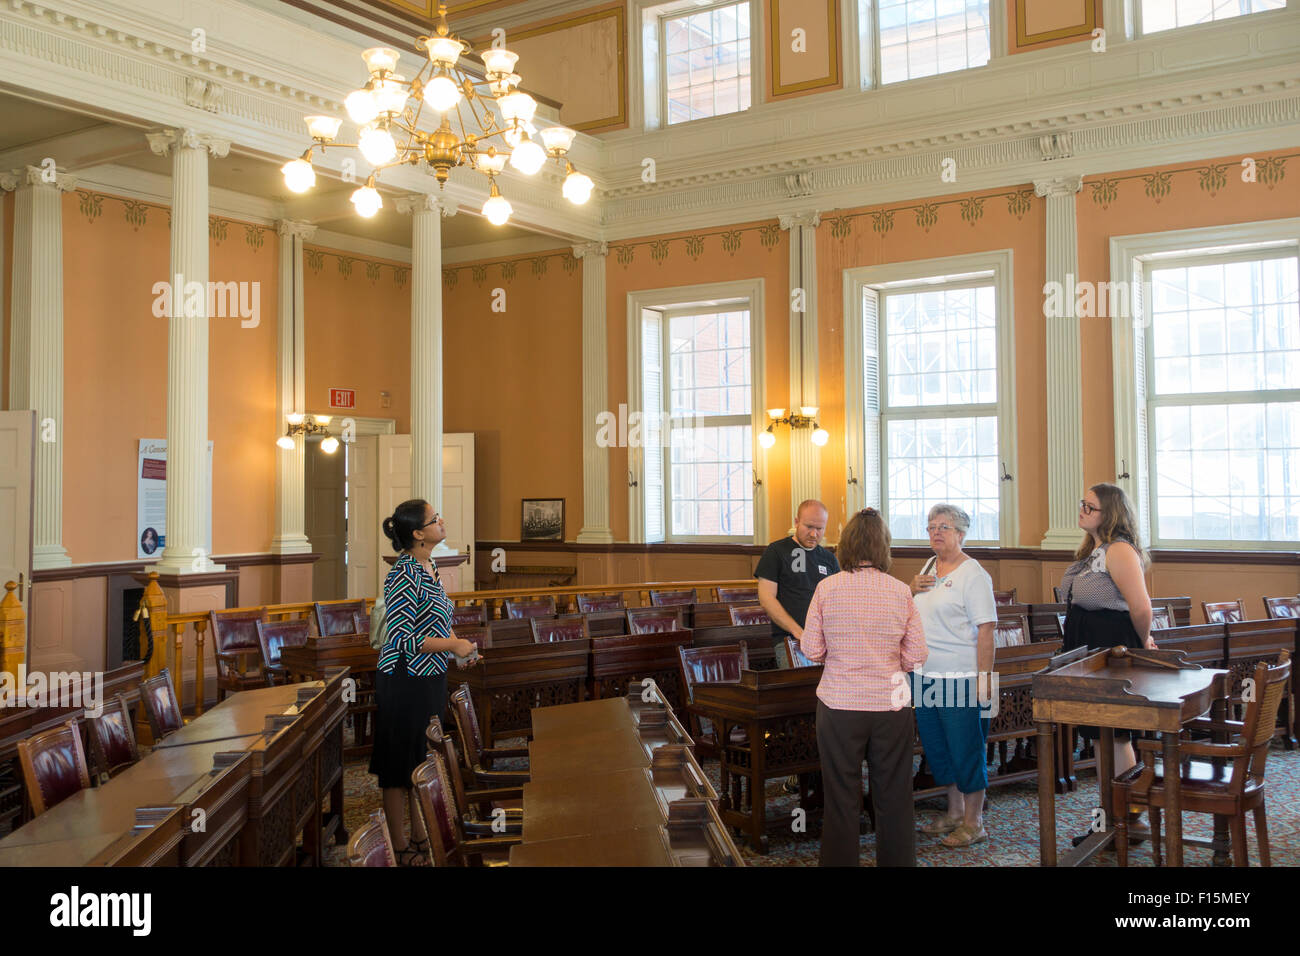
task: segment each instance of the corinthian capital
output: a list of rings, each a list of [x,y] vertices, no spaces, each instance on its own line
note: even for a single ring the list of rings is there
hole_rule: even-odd
[[[601,241],[594,241],[572,246],[572,252],[574,257],[578,259],[588,258],[603,257],[607,256],[608,252],[608,243]]]
[[[167,156],[175,148],[198,149],[207,149],[212,157],[223,158],[228,155],[231,144],[230,140],[203,133],[192,128],[166,129],[150,132],[146,134],[152,152],[158,155]]]

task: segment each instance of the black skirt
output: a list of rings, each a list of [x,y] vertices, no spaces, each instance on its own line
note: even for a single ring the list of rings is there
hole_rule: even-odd
[[[399,659],[392,674],[376,672],[375,681],[377,709],[374,739],[369,772],[377,776],[380,789],[411,787],[411,774],[426,758],[428,747],[426,731],[434,714],[445,720],[446,692],[446,673],[433,676],[418,676],[407,673],[404,657]]]
[[[1141,649],[1143,644],[1133,625],[1129,611],[1105,610],[1088,610],[1072,604],[1069,609],[1065,623],[1063,653],[1084,646],[1096,651],[1122,646],[1132,649]],[[1098,728],[1090,726],[1081,726],[1077,729],[1087,740],[1096,740],[1100,736]],[[1116,740],[1129,740],[1132,731],[1116,729],[1114,735]]]

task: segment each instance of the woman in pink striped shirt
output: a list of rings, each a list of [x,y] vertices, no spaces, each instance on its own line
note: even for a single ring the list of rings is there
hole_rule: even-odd
[[[876,510],[866,509],[854,515],[842,533],[836,552],[842,571],[823,580],[814,592],[801,641],[802,652],[813,661],[824,662],[824,672],[818,687],[817,733],[824,787],[824,819],[820,862],[822,866],[857,866],[859,861],[859,820],[861,809],[861,763],[866,756],[876,824],[878,866],[915,866],[915,846],[912,783],[914,729],[908,673],[923,664],[928,654],[920,618],[907,585],[887,573],[891,563],[889,530]]]

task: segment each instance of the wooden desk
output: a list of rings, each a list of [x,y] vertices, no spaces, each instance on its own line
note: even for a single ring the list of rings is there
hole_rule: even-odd
[[[154,749],[159,750],[261,734],[265,727],[265,717],[272,714],[294,713],[298,700],[300,684],[288,684],[242,691],[230,695],[200,717],[169,735],[157,744]]]
[[[520,844],[510,848],[510,866],[577,867],[671,867],[674,863],[666,829],[657,825],[592,835],[585,835],[541,842]]]
[[[531,715],[534,740],[541,740],[621,727],[635,728],[635,721],[626,701],[621,698],[608,698],[534,709]]]
[[[453,668],[448,674],[449,690],[462,683],[470,686],[485,744],[492,747],[498,738],[524,735],[531,729],[531,714],[535,708],[578,702],[585,699],[591,639],[582,639],[543,644],[522,644],[504,647],[494,645],[480,651],[480,664],[462,670]]]
[[[644,769],[631,769],[584,776],[556,778],[526,783],[523,788],[524,812],[523,839],[529,843],[578,836],[604,833],[639,827],[656,826],[665,822],[665,817]]]
[[[1082,648],[1054,659],[1047,669],[1032,677],[1033,711],[1038,733],[1040,837],[1040,861],[1043,866],[1057,866],[1055,811],[1054,724],[1093,725],[1101,729],[1097,745],[1098,783],[1105,827],[1062,858],[1061,865],[1079,865],[1107,846],[1114,838],[1112,794],[1114,728],[1157,731],[1162,735],[1164,767],[1179,767],[1179,734],[1184,723],[1208,712],[1216,702],[1227,701],[1228,671],[1190,665],[1179,651],[1130,651],[1120,648],[1090,653]],[[1170,866],[1183,865],[1183,847],[1179,775],[1166,773],[1166,856]]]
[[[355,693],[347,707],[347,716],[352,720],[354,745],[347,748],[343,755],[345,762],[370,756],[373,745],[373,726],[371,722],[377,709],[374,697],[374,674],[377,669],[378,651],[370,646],[368,635],[342,635],[331,637],[313,637],[302,647],[287,647],[282,650],[281,664],[291,681],[325,680],[330,671],[346,667],[355,685]]]
[[[534,740],[529,743],[529,760],[531,780],[544,781],[567,777],[588,777],[594,772],[650,767],[651,760],[635,728],[627,725],[611,729],[542,740]]]

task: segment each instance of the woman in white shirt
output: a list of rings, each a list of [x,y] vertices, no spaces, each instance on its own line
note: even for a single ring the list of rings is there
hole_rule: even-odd
[[[929,510],[927,532],[935,554],[910,584],[930,652],[923,672],[917,673],[914,697],[917,727],[935,783],[948,786],[948,814],[921,828],[925,834],[944,837],[943,844],[950,847],[966,847],[986,839],[982,816],[987,779],[986,748],[992,701],[986,699],[992,686],[996,610],[991,577],[972,559],[963,553],[962,546],[971,521],[966,512],[953,504],[938,504]]]

